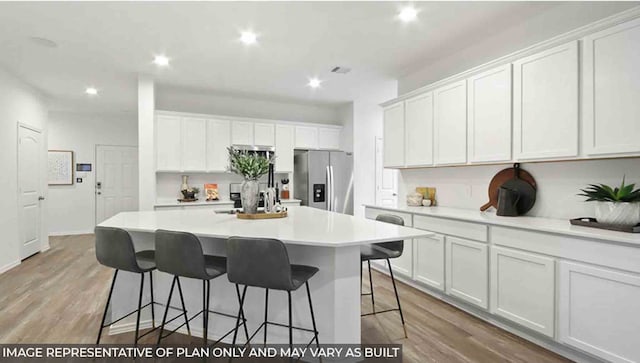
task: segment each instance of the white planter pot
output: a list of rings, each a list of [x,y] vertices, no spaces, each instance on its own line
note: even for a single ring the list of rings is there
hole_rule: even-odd
[[[600,223],[604,223],[620,225],[635,225],[640,223],[640,203],[614,202],[596,202],[596,206],[595,210],[596,220]]]

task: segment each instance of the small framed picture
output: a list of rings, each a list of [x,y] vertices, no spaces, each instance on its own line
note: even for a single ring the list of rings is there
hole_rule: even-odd
[[[48,170],[47,174],[48,180],[48,185],[73,185],[74,172],[73,167],[74,159],[74,155],[73,151],[67,150],[48,150]]]

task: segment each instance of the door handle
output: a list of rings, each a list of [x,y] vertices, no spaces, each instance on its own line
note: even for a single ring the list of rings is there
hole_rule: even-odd
[[[95,194],[100,195],[101,195],[101,192],[99,191]]]
[[[38,200],[41,201],[45,200],[45,197],[41,196],[40,197],[39,195]]]

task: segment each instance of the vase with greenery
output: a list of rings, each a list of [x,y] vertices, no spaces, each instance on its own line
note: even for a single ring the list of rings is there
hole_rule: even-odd
[[[231,148],[228,148],[229,156],[229,171],[243,176],[244,180],[241,187],[241,200],[244,213],[253,214],[257,213],[259,198],[259,188],[258,179],[262,176],[268,173],[271,160],[259,154]]]
[[[635,184],[626,185],[624,176],[620,187],[613,188],[607,185],[601,184],[591,184],[586,188],[581,190],[580,196],[587,197],[586,201],[597,201],[595,211],[596,219],[599,223],[603,223],[621,225],[635,225],[640,223],[640,189],[634,189]]]

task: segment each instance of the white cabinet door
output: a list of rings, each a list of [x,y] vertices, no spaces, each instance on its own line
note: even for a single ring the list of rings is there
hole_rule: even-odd
[[[525,252],[499,247],[491,246],[491,276],[490,291],[491,295],[490,302],[492,313],[503,317],[550,337],[554,337],[555,321],[555,260],[552,258]]]
[[[263,146],[273,147],[275,144],[275,125],[268,123],[254,123],[254,145]]]
[[[413,275],[413,240],[409,239],[404,241],[403,253],[400,257],[392,259],[390,261],[394,274],[399,274],[411,278]]]
[[[514,155],[516,159],[537,159],[567,157],[574,157],[578,155],[578,107],[579,103],[578,58],[578,42],[574,41],[519,60],[514,63]]]
[[[406,166],[412,167],[419,166],[429,166],[433,164],[433,93],[430,92],[405,101],[405,155]]]
[[[434,149],[435,164],[439,165],[446,164],[464,164],[467,160],[467,97],[466,80],[462,80],[442,87],[434,91]]]
[[[404,111],[404,103],[400,102],[384,109],[383,145],[383,167],[403,167],[405,164],[405,142],[404,138],[405,134]]]
[[[468,115],[469,119],[468,138],[468,156],[470,162],[490,162],[511,160],[512,115],[511,64],[507,64],[475,76],[468,79]]]
[[[415,254],[414,261],[414,278],[420,282],[428,285],[438,290],[444,291],[445,287],[445,236],[437,234],[432,237],[424,238],[414,239],[414,250]]]
[[[206,131],[207,127],[205,119],[195,118],[184,118],[182,121],[182,170],[187,171],[205,171],[206,167],[206,159],[207,155],[206,144]]]
[[[340,130],[336,128],[327,128],[320,127],[318,130],[318,147],[321,149],[336,150],[340,150]]]
[[[318,149],[318,127],[300,126],[295,126],[295,147],[298,149]]]
[[[276,125],[275,134],[275,147],[276,159],[275,164],[276,172],[293,172],[294,158],[294,127],[290,125]]]
[[[233,121],[231,125],[232,129],[232,145],[254,145],[254,124],[251,122],[247,122]]]
[[[180,117],[164,116],[157,116],[156,121],[156,170],[167,170],[178,171],[182,170],[181,160],[182,124]]]
[[[559,294],[559,341],[613,362],[640,362],[640,275],[615,271],[594,266],[562,261],[560,265]]]
[[[635,153],[640,152],[640,76],[640,18],[588,36],[584,38],[583,96],[584,148],[587,155],[598,155],[618,153]]]
[[[446,236],[446,292],[452,296],[459,298],[467,302],[483,308],[488,308],[488,247],[485,243],[474,242],[454,237]]]
[[[217,120],[213,119],[207,121],[207,138],[206,142],[207,148],[207,171],[226,171],[228,164],[228,152],[227,148],[231,145],[231,122],[227,120]]]

